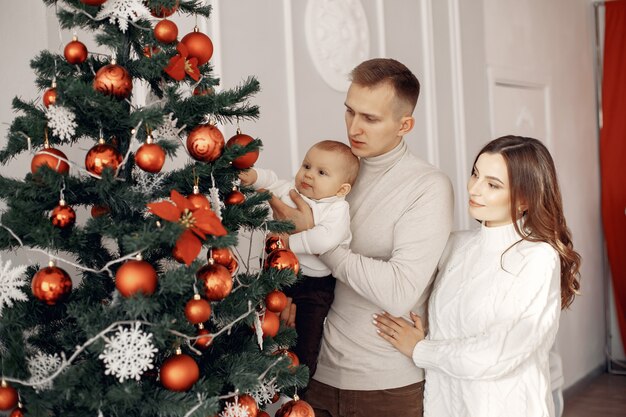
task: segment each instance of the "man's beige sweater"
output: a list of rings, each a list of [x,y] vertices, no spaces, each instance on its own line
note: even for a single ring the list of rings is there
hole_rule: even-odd
[[[335,298],[325,324],[321,351],[314,379],[337,388],[353,390],[376,390],[403,387],[423,380],[423,370],[416,367],[411,359],[403,355],[378,335],[372,321],[372,314],[386,311],[393,315],[407,317],[410,311],[423,313],[439,258],[445,246],[452,226],[453,212],[453,194],[450,182],[445,174],[412,154],[403,140],[396,148],[383,155],[362,160],[358,179],[347,199],[350,205],[352,240],[350,247],[341,246],[320,256],[337,278]]]

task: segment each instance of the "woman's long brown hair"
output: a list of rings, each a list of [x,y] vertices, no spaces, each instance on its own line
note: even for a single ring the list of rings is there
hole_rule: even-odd
[[[510,186],[511,214],[513,219],[519,218],[518,207],[524,207],[522,231],[517,221],[513,223],[516,230],[526,241],[545,242],[551,245],[559,254],[561,270],[561,309],[569,307],[580,289],[579,272],[581,257],[573,248],[572,239],[563,214],[562,200],[554,163],[548,149],[538,139],[516,136],[504,136],[489,142],[479,153],[474,163],[482,153],[501,154],[507,165]]]

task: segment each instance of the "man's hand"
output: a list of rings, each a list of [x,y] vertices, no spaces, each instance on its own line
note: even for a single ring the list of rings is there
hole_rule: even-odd
[[[296,308],[296,304],[292,302],[292,298],[287,296],[287,305],[280,314],[280,320],[284,321],[287,327],[295,328]]]
[[[295,233],[310,229],[314,226],[313,215],[311,208],[295,190],[291,190],[289,196],[296,205],[296,208],[290,207],[275,196],[270,199],[269,203],[273,211],[274,218],[278,220],[289,220],[293,222],[295,226],[295,229],[293,233]]]

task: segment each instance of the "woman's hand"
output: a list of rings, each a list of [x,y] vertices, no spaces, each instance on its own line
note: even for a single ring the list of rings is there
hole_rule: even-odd
[[[373,322],[377,328],[377,333],[383,338],[389,342],[402,353],[408,357],[412,357],[413,351],[416,344],[425,338],[425,331],[420,317],[412,312],[410,313],[413,323],[410,322],[400,317],[395,317],[385,312],[373,315]]]

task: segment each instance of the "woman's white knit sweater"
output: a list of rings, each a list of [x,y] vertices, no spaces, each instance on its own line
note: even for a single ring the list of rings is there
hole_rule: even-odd
[[[448,417],[510,417],[521,416],[546,417],[554,415],[550,385],[548,354],[557,333],[560,311],[560,265],[558,253],[547,243],[521,241],[512,224],[498,227],[482,227],[476,231],[452,234],[439,266],[439,271],[429,303],[429,333],[427,339],[418,343],[412,353],[416,366],[426,369],[425,416]]]

